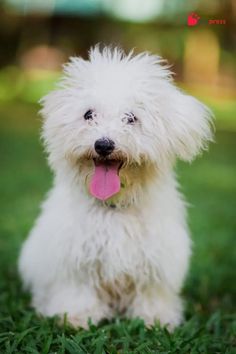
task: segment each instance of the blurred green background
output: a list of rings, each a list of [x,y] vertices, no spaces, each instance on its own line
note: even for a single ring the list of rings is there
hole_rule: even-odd
[[[235,250],[236,224],[236,116],[235,90],[236,86],[236,2],[232,0],[170,0],[34,0],[6,0],[0,2],[0,154],[1,159],[0,188],[0,265],[2,271],[0,281],[0,353],[157,353],[233,353],[235,349],[235,335],[236,331],[235,312],[236,291],[235,282],[236,257]],[[29,299],[22,291],[16,269],[16,264],[20,246],[27,235],[39,211],[39,206],[52,182],[52,176],[46,164],[46,157],[39,139],[40,123],[38,99],[53,88],[64,64],[72,54],[87,57],[87,49],[98,42],[119,45],[128,51],[132,48],[137,52],[147,50],[163,56],[171,65],[178,85],[210,106],[215,114],[216,138],[209,150],[191,166],[179,162],[177,169],[184,194],[189,202],[189,223],[194,244],[190,273],[183,291],[186,298],[186,323],[170,337],[166,331],[154,329],[146,330],[142,323],[120,321],[93,328],[85,335],[83,331],[68,333],[66,328],[58,329],[53,322],[39,320],[29,306]],[[187,18],[192,11],[201,16],[197,26],[187,26]],[[225,20],[226,24],[208,24],[211,19]]]

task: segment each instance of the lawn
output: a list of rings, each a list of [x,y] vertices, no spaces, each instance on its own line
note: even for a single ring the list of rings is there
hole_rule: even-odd
[[[18,102],[7,102],[0,107],[0,140],[1,162],[0,185],[1,204],[0,223],[0,248],[1,252],[0,263],[1,268],[0,287],[0,353],[71,353],[108,354],[149,353],[214,353],[236,353],[236,320],[234,304],[236,299],[235,273],[236,265],[235,243],[236,231],[236,157],[236,133],[228,130],[219,130],[216,135],[216,143],[211,146],[209,151],[191,165],[179,163],[177,168],[183,191],[190,203],[189,212],[189,223],[194,243],[194,249],[190,271],[183,290],[186,301],[186,322],[172,334],[156,326],[147,330],[140,319],[130,321],[116,318],[112,323],[104,322],[98,328],[91,324],[89,331],[69,329],[66,325],[58,329],[55,319],[39,319],[30,307],[29,296],[23,293],[17,273],[16,265],[20,247],[39,212],[39,205],[52,182],[52,176],[46,164],[44,153],[39,138],[40,121],[36,113],[38,106],[31,104],[25,104]],[[218,116],[219,122],[223,122],[223,117]],[[219,115],[225,114],[219,110]]]

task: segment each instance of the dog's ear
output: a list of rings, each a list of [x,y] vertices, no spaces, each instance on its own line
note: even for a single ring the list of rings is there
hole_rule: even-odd
[[[209,142],[213,140],[212,135],[213,126],[212,121],[213,113],[205,105],[193,97],[185,94],[175,88],[174,89],[174,94],[170,98],[167,118],[166,125],[171,150],[176,156],[185,161],[190,161],[199,154],[199,152],[207,148]]]

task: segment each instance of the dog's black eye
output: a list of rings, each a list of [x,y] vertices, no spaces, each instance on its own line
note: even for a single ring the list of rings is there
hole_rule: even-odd
[[[94,114],[93,110],[89,109],[91,110],[88,110],[84,115],[84,119],[87,120],[92,120],[94,118]]]
[[[123,121],[124,121],[128,124],[134,124],[137,120],[137,119],[133,113],[131,111],[130,113],[126,113],[124,118]]]

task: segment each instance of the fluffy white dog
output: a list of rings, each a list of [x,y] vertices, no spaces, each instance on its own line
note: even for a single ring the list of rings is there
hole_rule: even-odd
[[[171,73],[158,56],[144,53],[134,56],[132,52],[126,56],[121,49],[111,49],[106,47],[102,50],[97,46],[90,51],[88,61],[81,58],[72,58],[64,70],[64,76],[58,88],[43,99],[43,136],[49,156],[49,163],[55,174],[54,185],[43,205],[41,214],[23,247],[19,264],[21,276],[25,285],[32,292],[33,304],[37,312],[47,316],[67,314],[68,321],[75,326],[86,327],[89,317],[95,324],[104,318],[110,318],[119,313],[131,318],[141,317],[148,326],[156,321],[173,328],[182,321],[182,303],[179,295],[188,267],[191,245],[185,218],[185,204],[179,191],[173,168],[176,157],[189,162],[206,146],[211,137],[210,121],[211,115],[208,109],[194,98],[181,92],[172,82]]]

